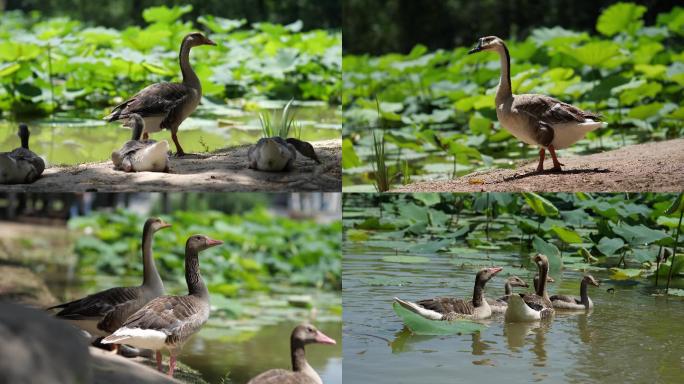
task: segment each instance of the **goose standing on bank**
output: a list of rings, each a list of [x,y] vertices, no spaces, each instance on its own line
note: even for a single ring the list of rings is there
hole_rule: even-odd
[[[539,270],[539,282],[535,294],[514,294],[510,296],[505,314],[505,320],[508,322],[521,322],[532,321],[549,318],[554,314],[553,307],[546,290],[546,284],[549,266],[547,256],[538,253],[533,259]]]
[[[145,171],[158,172],[168,172],[168,142],[164,140],[157,142],[153,140],[141,141],[141,136],[144,129],[144,119],[139,115],[134,113],[129,115],[127,126],[131,127],[132,133],[132,138],[123,145],[121,149],[112,152],[111,156],[115,169],[122,170],[125,172],[141,172]]]
[[[250,380],[247,384],[322,384],[322,380],[318,374],[308,363],[305,356],[305,346],[312,343],[327,344],[336,344],[335,340],[327,336],[310,324],[300,324],[293,330],[290,340],[292,371],[288,371],[283,369],[272,369],[262,373]]]
[[[169,129],[177,151],[177,156],[183,156],[184,152],[177,138],[178,127],[196,108],[200,102],[202,94],[201,84],[189,61],[189,55],[191,48],[202,45],[215,45],[217,44],[200,33],[195,32],[186,35],[182,42],[179,57],[180,66],[183,79],[181,83],[158,83],[150,85],[131,98],[114,107],[110,115],[103,118],[109,122],[126,119],[133,113],[139,114],[145,121],[145,128],[142,139],[147,140],[149,132],[157,132],[163,129]]]
[[[51,307],[47,310],[58,308],[62,310],[55,317],[67,320],[96,337],[108,336],[122,325],[127,318],[153,299],[164,294],[164,287],[154,262],[152,252],[153,235],[161,229],[170,227],[171,225],[158,218],[150,218],[145,223],[142,238],[143,270],[143,282],[141,286],[133,287],[115,287],[85,297],[81,299]]]
[[[23,123],[19,125],[18,135],[22,146],[9,152],[0,153],[0,184],[17,184],[32,183],[40,177],[45,168],[45,164],[42,158],[29,149],[29,142],[30,132],[27,125]]]
[[[517,138],[525,143],[541,147],[539,154],[538,172],[543,171],[546,148],[550,152],[553,162],[553,171],[561,171],[562,164],[558,161],[555,150],[567,148],[584,137],[586,133],[603,126],[600,116],[591,112],[584,111],[574,106],[545,95],[537,94],[529,94],[513,95],[511,86],[510,73],[510,57],[509,52],[503,40],[495,36],[487,36],[479,39],[476,47],[467,53],[471,54],[482,51],[495,51],[500,55],[501,71],[499,84],[495,98],[496,114],[501,125]]]
[[[509,298],[512,293],[512,287],[530,287],[527,283],[520,278],[516,276],[511,276],[507,278],[504,287],[505,291],[505,295],[497,299],[492,299],[488,298],[486,299],[491,309],[492,313],[504,313],[507,307]]]
[[[398,304],[407,309],[430,320],[445,320],[449,321],[457,319],[471,319],[473,320],[489,318],[492,313],[490,306],[484,296],[484,289],[487,282],[503,269],[500,267],[482,268],[477,274],[473,293],[472,300],[467,300],[449,297],[440,297],[413,302],[403,300],[395,297],[394,299]]]
[[[103,344],[115,343],[126,344],[141,348],[156,350],[157,370],[162,371],[162,361],[161,350],[165,348],[169,350],[170,354],[168,375],[172,377],[176,364],[176,356],[185,341],[192,335],[197,332],[208,319],[210,310],[208,290],[201,277],[198,258],[199,252],[224,243],[221,241],[212,239],[204,235],[193,235],[186,241],[185,256],[185,275],[188,288],[188,295],[182,296],[161,296],[151,301],[129,317],[123,325],[111,335],[102,340]]]
[[[550,297],[552,304],[555,309],[570,310],[587,310],[593,308],[593,302],[589,297],[587,292],[588,288],[588,283],[599,288],[600,284],[592,275],[585,275],[581,281],[580,292],[580,297],[565,295],[554,295]]]

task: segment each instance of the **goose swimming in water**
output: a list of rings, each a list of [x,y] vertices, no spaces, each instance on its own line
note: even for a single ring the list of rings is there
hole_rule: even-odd
[[[507,278],[504,287],[505,295],[496,299],[492,299],[488,298],[486,299],[491,309],[492,313],[504,313],[508,305],[508,300],[512,292],[512,287],[530,287],[527,283],[520,278],[516,276],[511,276]]]
[[[593,308],[593,303],[588,294],[588,285],[590,284],[596,287],[600,287],[600,283],[591,275],[585,275],[581,281],[580,290],[580,296],[560,295],[554,295],[550,297],[552,304],[555,309],[568,310],[587,310]]]
[[[29,142],[30,132],[27,125],[23,123],[19,125],[18,135],[21,142],[21,146],[9,152],[0,153],[0,184],[21,184],[32,183],[38,179],[42,174],[45,168],[45,164],[42,158],[29,149]]]
[[[512,92],[510,74],[510,57],[509,52],[503,40],[495,36],[487,36],[479,39],[476,47],[470,50],[469,54],[485,51],[493,51],[499,53],[501,65],[501,72],[499,84],[495,98],[495,104],[497,117],[502,126],[518,139],[528,144],[541,147],[539,153],[538,173],[544,170],[545,149],[549,151],[553,161],[553,171],[562,171],[562,164],[558,161],[555,150],[569,147],[584,137],[586,133],[602,127],[601,117],[597,114],[585,111],[551,97],[539,94],[528,94],[514,95]]]
[[[467,300],[450,297],[440,297],[412,302],[403,300],[398,298],[393,298],[397,303],[403,307],[419,315],[431,320],[441,320],[470,319],[475,320],[489,318],[492,313],[490,306],[484,296],[484,289],[487,282],[503,269],[500,267],[482,268],[477,274],[473,292],[472,300]]]
[[[539,270],[539,282],[535,294],[514,294],[510,296],[505,314],[505,320],[508,322],[521,322],[532,321],[549,318],[554,314],[553,307],[546,290],[546,284],[549,268],[548,259],[545,255],[537,254],[533,259]]]

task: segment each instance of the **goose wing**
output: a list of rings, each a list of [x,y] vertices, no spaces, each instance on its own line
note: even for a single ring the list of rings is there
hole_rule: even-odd
[[[515,95],[512,107],[519,112],[529,116],[532,120],[552,125],[557,124],[574,122],[583,123],[586,119],[597,121],[601,120],[600,115],[582,110],[572,105],[548,96],[535,94],[526,94],[522,95]]]
[[[43,159],[39,156],[33,152],[27,149],[19,147],[13,150],[9,155],[17,160],[22,160],[26,161],[32,165],[38,175],[42,174],[45,168],[45,164]]]
[[[139,114],[141,117],[160,116],[167,116],[176,110],[178,106],[182,105],[186,102],[193,92],[191,88],[185,85],[177,83],[156,83],[145,88],[129,99],[114,107],[111,114],[104,118],[109,122],[126,118],[133,113]]]
[[[474,307],[471,301],[467,301],[462,299],[446,297],[437,297],[437,298],[418,301],[417,304],[427,309],[445,314],[449,313],[470,314],[474,314]]]
[[[62,310],[55,315],[59,317],[74,320],[81,320],[91,318],[98,318],[103,317],[117,306],[117,305],[131,301],[135,301],[142,293],[139,287],[116,287],[90,295],[80,299],[48,308],[48,310],[58,308]]]
[[[580,303],[580,299],[579,301],[575,296],[567,295],[552,295],[550,298],[551,301],[561,301],[571,303]]]
[[[309,377],[300,373],[293,372],[282,369],[272,369],[262,373],[250,380],[247,384],[313,384],[317,382],[312,379],[309,379]]]
[[[137,311],[145,304],[146,300],[141,294],[134,299],[115,305],[110,311],[106,313],[103,319],[97,324],[97,328],[108,332],[113,333],[124,324],[129,317]]]
[[[193,296],[188,295],[186,296],[162,296],[152,300],[128,318],[122,327],[129,328],[151,329],[163,332],[168,335],[166,342],[169,344],[176,344],[183,341],[187,337],[197,331],[208,318],[209,311],[207,303]]]

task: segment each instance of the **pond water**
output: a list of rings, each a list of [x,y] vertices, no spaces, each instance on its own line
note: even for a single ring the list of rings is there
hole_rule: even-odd
[[[200,372],[203,379],[210,383],[245,383],[263,371],[273,368],[291,369],[289,339],[292,330],[299,322],[310,321],[326,334],[337,341],[338,345],[313,345],[306,347],[307,359],[326,384],[342,384],[342,332],[339,314],[329,309],[341,306],[341,299],[338,293],[288,287],[278,287],[279,293],[271,295],[256,294],[229,301],[218,296],[212,295],[212,315],[200,331],[188,340],[179,356],[179,361]],[[46,283],[54,295],[60,298],[73,299],[114,286],[131,286],[140,284],[140,277],[119,278],[108,276],[78,280],[69,277],[62,267],[48,267]],[[293,308],[287,304],[287,297],[305,292],[311,296],[314,309]],[[221,314],[228,306],[249,307],[248,311],[258,314],[253,318],[227,319]],[[187,288],[182,284],[165,281],[165,286],[168,294],[186,294]],[[164,359],[167,363],[168,353],[164,351]]]
[[[123,143],[130,139],[130,129],[123,128],[119,122],[106,124],[97,118],[97,113],[88,113],[93,117],[88,119],[58,116],[53,119],[29,120],[21,120],[28,124],[31,131],[30,148],[48,161],[49,165],[68,165],[109,160],[113,150],[120,148]],[[261,136],[261,129],[257,112],[246,112],[239,108],[234,108],[213,104],[206,104],[180,126],[178,137],[186,152],[207,152],[227,147],[255,143]],[[323,103],[310,103],[299,104],[295,117],[302,124],[301,139],[309,141],[340,138],[341,120],[339,109]],[[20,145],[16,123],[0,119],[0,152],[12,150]],[[168,140],[171,150],[176,153],[168,129],[150,136],[155,140]],[[258,106],[265,109],[283,107],[277,101],[267,103],[263,102]]]
[[[487,284],[487,297],[497,297],[503,294],[504,279],[511,273],[529,282],[536,271],[529,262],[527,254],[502,250],[465,255],[441,253],[422,255],[429,257],[430,263],[412,264],[383,261],[383,257],[396,255],[396,250],[345,241],[343,263],[344,383],[393,383],[516,382],[572,383],[680,383],[684,366],[684,334],[681,321],[684,314],[684,299],[676,297],[653,296],[652,281],[613,281],[602,271],[591,273],[603,282],[600,288],[590,287],[589,294],[596,308],[590,313],[557,314],[550,323],[506,324],[500,314],[484,322],[488,327],[480,333],[469,335],[437,336],[417,336],[408,331],[392,309],[392,300],[395,296],[411,300],[441,296],[469,297],[472,293],[475,272],[484,266],[501,266],[505,269]],[[565,270],[561,273],[551,273],[556,282],[549,287],[550,294],[558,293],[578,295],[581,272]],[[614,293],[606,292],[613,287]]]

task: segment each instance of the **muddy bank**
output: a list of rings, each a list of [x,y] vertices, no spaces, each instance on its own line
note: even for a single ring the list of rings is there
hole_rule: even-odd
[[[293,171],[278,173],[259,172],[248,168],[247,152],[249,145],[223,149],[212,153],[189,154],[182,158],[170,157],[170,173],[141,172],[137,173],[126,173],[114,170],[111,161],[64,167],[53,167],[46,169],[42,177],[33,184],[0,186],[0,190],[9,191],[40,192],[118,192],[135,191],[140,192],[151,191],[279,191],[341,191],[341,139],[312,142],[322,164],[318,164],[303,156],[298,156]]]
[[[476,172],[453,180],[441,180],[415,183],[397,188],[391,192],[464,192],[497,191],[505,192],[520,191],[555,192],[643,192],[647,191],[662,192],[680,192],[684,185],[684,139],[634,145],[611,151],[584,156],[561,157],[560,161],[565,165],[562,173],[547,172],[536,173],[537,158],[515,169],[499,169]],[[545,168],[552,168],[551,159],[546,159]]]

